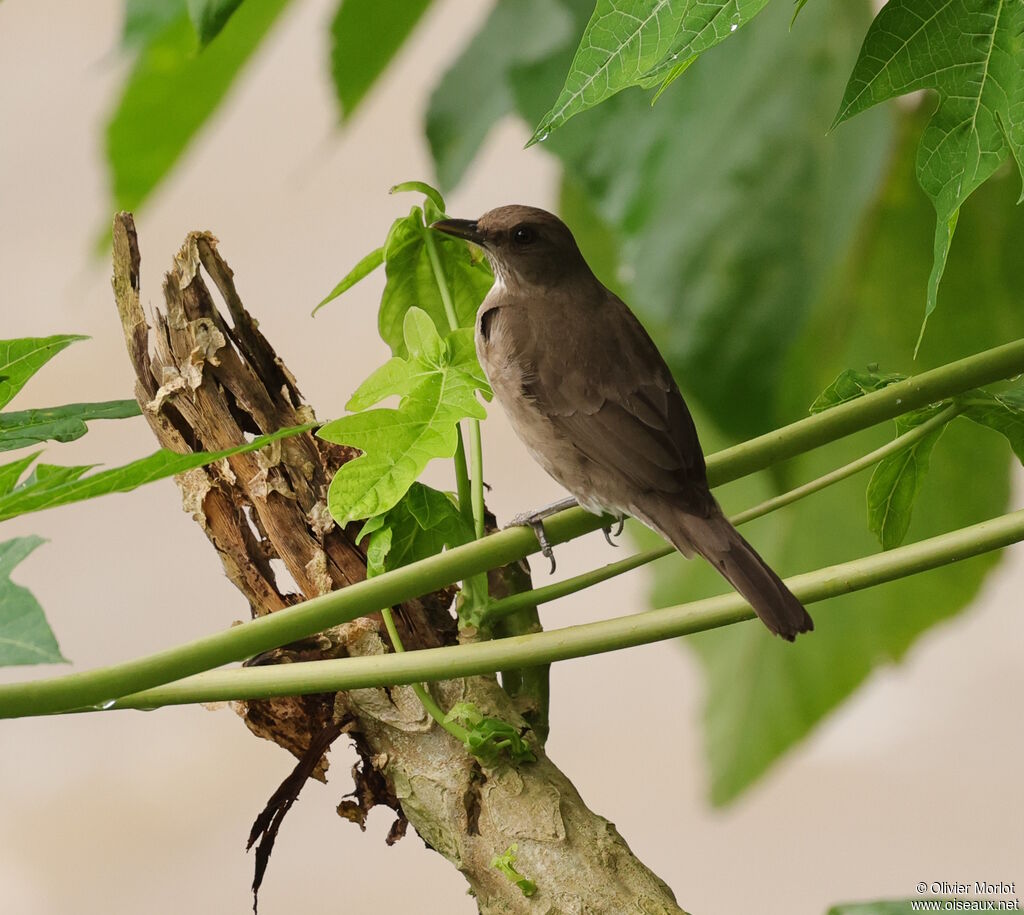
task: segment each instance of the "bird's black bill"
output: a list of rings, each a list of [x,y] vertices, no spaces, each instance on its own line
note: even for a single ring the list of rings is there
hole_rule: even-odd
[[[437,221],[431,224],[431,228],[449,235],[461,238],[477,244],[482,244],[482,237],[479,232],[477,222],[473,220],[455,219],[447,219]]]

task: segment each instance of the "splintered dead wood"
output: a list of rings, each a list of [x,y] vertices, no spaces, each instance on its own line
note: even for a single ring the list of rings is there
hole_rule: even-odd
[[[129,356],[136,373],[136,396],[160,444],[177,452],[225,449],[244,443],[254,435],[316,420],[312,408],[304,402],[293,375],[277,355],[239,298],[231,269],[218,252],[216,239],[208,232],[190,232],[163,282],[164,305],[155,309],[150,327],[140,303],[140,253],[132,216],[121,213],[114,222],[114,291]],[[216,549],[228,577],[246,598],[254,618],[365,578],[365,556],[353,541],[359,525],[340,530],[328,513],[325,494],[334,471],[359,453],[303,433],[278,442],[258,452],[238,455],[179,476],[184,505]],[[335,716],[335,694],[320,694],[237,704],[239,711],[254,733],[278,743],[300,758]],[[454,642],[454,625],[446,609],[451,596],[438,594],[434,599],[410,602],[401,608],[400,622],[410,645],[426,647]],[[349,653],[344,626],[252,659],[259,664],[341,657]],[[328,763],[321,757],[311,774],[323,781]],[[207,283],[211,281],[223,304],[219,309]],[[182,574],[171,562],[170,575]]]

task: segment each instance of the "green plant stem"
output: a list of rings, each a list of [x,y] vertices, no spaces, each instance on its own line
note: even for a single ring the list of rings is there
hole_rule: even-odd
[[[0,717],[51,713],[104,704],[117,697],[173,681],[252,656],[356,618],[445,587],[455,582],[517,560],[540,550],[535,536],[529,528],[510,528],[390,572],[177,647],[115,665],[32,682],[0,685]],[[1024,372],[1024,339],[973,356],[892,385],[717,454],[708,458],[709,478],[718,485],[927,404]],[[609,521],[576,508],[558,513],[544,522],[548,537],[553,546],[602,527]]]
[[[0,717],[49,713],[89,706],[102,706],[115,697],[250,657],[280,645],[287,644],[325,629],[429,593],[538,551],[537,539],[529,528],[512,528],[383,574],[179,646],[119,664],[45,680],[0,685]],[[589,530],[583,516],[558,523],[556,545]]]
[[[456,426],[457,445],[454,459],[459,511],[467,525],[474,528],[474,518],[472,504],[472,489],[467,467],[466,456],[461,426],[460,424]],[[469,606],[476,606],[487,603],[486,577],[478,575],[466,578],[463,582],[463,598]]]
[[[473,474],[471,479],[467,467],[465,446],[461,426],[457,428],[457,450],[455,456],[455,465],[460,512],[474,530],[474,537],[479,540],[485,533],[480,420],[470,419],[470,452]],[[459,326],[458,317],[437,249],[433,232],[428,226],[422,226],[421,230],[434,278],[444,308],[450,331],[456,331]],[[464,597],[469,608],[486,605],[488,598],[486,577],[479,576],[463,579]]]
[[[739,526],[799,500],[851,476],[908,447],[935,429],[948,423],[961,411],[961,407],[955,404],[935,416],[869,453],[807,483],[764,501],[732,517],[732,524]],[[600,583],[676,552],[674,547],[666,544],[547,586],[516,594],[489,604],[485,619],[490,622],[520,610],[552,601]]]
[[[488,607],[484,622],[490,624],[517,612],[525,607],[537,606],[559,599],[623,574],[677,552],[673,546],[666,545],[637,553],[626,558],[554,583],[494,601]]]
[[[395,654],[208,672],[117,700],[115,708],[148,708],[164,705],[292,695],[438,680],[491,673],[503,667],[533,665],[606,652],[685,635],[750,619],[755,615],[739,595],[732,593],[673,607],[647,611],[613,619],[505,639]],[[1024,539],[1024,509],[962,529],[888,551],[785,579],[788,586],[806,604],[860,590],[969,558]]]
[[[454,460],[460,513],[470,526],[474,525],[471,484],[467,466],[466,455],[461,424],[456,426],[457,445]]]
[[[418,682],[411,684],[412,689],[429,715],[443,728],[459,741],[465,743],[468,738],[468,731],[454,722],[448,721],[444,712],[424,685]],[[387,607],[381,610],[382,618],[396,654],[404,653],[405,649],[398,633],[391,608]]]
[[[436,246],[432,231],[427,226],[421,226],[425,246],[448,323],[450,331],[458,329],[459,324],[457,315]],[[461,425],[457,429],[457,448],[455,456],[455,466],[460,508],[467,520],[472,520],[473,502],[470,486],[470,478],[466,460],[466,454]],[[472,420],[478,426],[480,421]]]
[[[1024,338],[961,359],[911,377],[717,453],[708,463],[709,482],[714,488],[883,421],[970,390],[1024,373]]]
[[[458,329],[459,323],[457,315],[437,249],[436,242],[433,232],[430,228],[424,225],[421,230],[434,277],[451,331]]]
[[[483,466],[481,432],[480,420],[472,419],[470,423],[470,449],[472,481],[472,504],[475,539],[481,539],[485,534],[485,511],[483,477]]]
[[[739,526],[799,500],[851,476],[908,447],[931,432],[946,425],[960,413],[962,408],[954,403],[932,418],[900,435],[880,447],[865,455],[809,482],[765,501],[732,517],[733,524]]]
[[[472,494],[471,499],[475,537],[479,539],[484,536],[485,526],[482,469],[482,457],[480,420],[470,419],[470,459],[473,470],[472,475]],[[459,321],[439,256],[433,231],[425,225],[422,230],[425,244],[434,277],[451,331],[459,329]],[[464,451],[461,460],[465,462]],[[460,489],[460,503],[463,496]]]

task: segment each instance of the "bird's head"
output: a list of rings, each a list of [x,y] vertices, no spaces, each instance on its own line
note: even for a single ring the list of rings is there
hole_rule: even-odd
[[[483,249],[495,274],[496,282],[510,288],[535,287],[554,287],[577,277],[581,269],[589,272],[571,232],[559,218],[542,209],[519,205],[509,205],[490,210],[477,220],[447,219],[434,222],[430,228],[470,241]]]

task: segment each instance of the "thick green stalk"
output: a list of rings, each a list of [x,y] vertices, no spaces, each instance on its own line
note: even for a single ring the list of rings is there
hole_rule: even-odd
[[[1024,339],[1002,345],[919,374],[717,453],[708,463],[709,482],[713,486],[721,485],[886,420],[956,395],[1024,372]]]
[[[250,657],[341,623],[414,598],[539,551],[536,538],[529,528],[511,528],[387,573],[186,644],[117,665],[34,682],[0,685],[0,717],[51,713],[89,706],[99,706],[116,698]],[[918,407],[1024,372],[1024,339],[970,357],[872,393],[709,457],[709,477],[718,485]],[[544,522],[549,539],[553,546],[599,528],[608,521],[576,508],[559,513]]]
[[[754,614],[740,595],[733,593],[686,604],[592,623],[499,640],[388,655],[213,671],[117,700],[117,708],[148,708],[163,705],[291,695],[393,685],[485,674],[507,667],[533,665],[622,649],[752,619]],[[924,541],[786,579],[787,586],[805,603],[816,602],[922,572],[1006,546],[1024,539],[1024,509]]]
[[[0,717],[49,713],[89,706],[102,706],[113,698],[237,661],[309,636],[330,627],[446,587],[453,583],[539,551],[536,538],[529,528],[512,528],[392,571],[176,647],[116,665],[32,682],[0,685]],[[581,516],[575,524],[560,522],[554,543],[560,543],[587,531]]]

